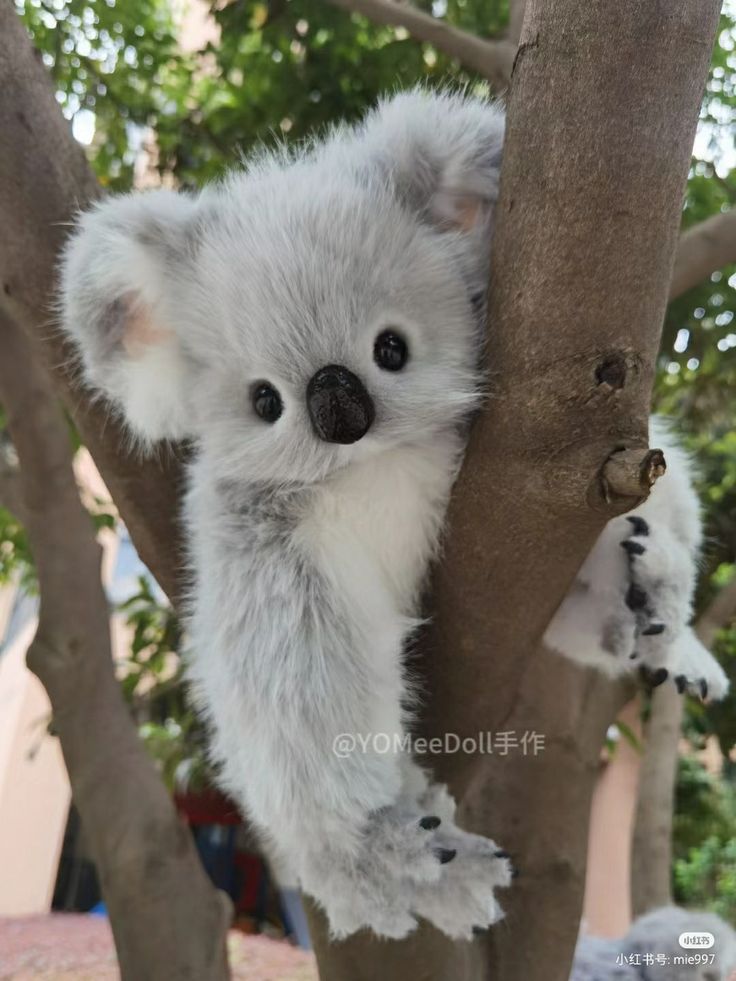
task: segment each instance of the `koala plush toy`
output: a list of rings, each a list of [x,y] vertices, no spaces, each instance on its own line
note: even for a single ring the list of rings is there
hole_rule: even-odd
[[[264,153],[226,180],[194,196],[164,190],[109,199],[82,217],[63,260],[62,325],[78,346],[84,380],[106,397],[144,448],[161,439],[191,438],[195,444],[185,508],[191,572],[190,677],[207,715],[223,784],[262,832],[273,855],[324,908],[337,938],[366,927],[385,937],[403,938],[422,916],[453,937],[467,937],[501,917],[494,890],[510,882],[509,856],[492,841],[457,827],[452,798],[400,749],[411,685],[402,664],[402,648],[417,623],[420,592],[438,549],[448,497],[464,448],[469,413],[478,403],[493,206],[497,196],[504,126],[501,108],[457,94],[413,91],[381,103],[357,128],[336,128],[327,138],[295,153]],[[670,674],[680,687],[722,695],[726,677],[688,628],[700,525],[685,461],[670,448],[670,473],[636,514],[610,522],[548,634],[551,646],[614,673],[644,665],[658,681]],[[332,752],[337,735],[386,735],[396,749],[369,740],[345,757]]]
[[[736,981],[736,933],[728,923],[714,913],[693,911],[671,906],[653,910],[637,919],[624,937],[612,940],[582,935],[577,946],[570,981]],[[683,948],[679,942],[681,934],[711,933],[714,942],[711,948]]]

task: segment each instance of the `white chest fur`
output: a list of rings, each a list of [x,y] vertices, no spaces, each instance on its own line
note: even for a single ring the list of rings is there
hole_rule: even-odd
[[[342,586],[350,588],[348,580],[351,574],[361,580],[370,566],[370,575],[377,576],[403,614],[414,614],[417,594],[439,540],[446,506],[455,471],[456,446],[454,438],[441,445],[399,448],[351,465],[338,473],[320,489],[301,530],[324,560],[324,567],[336,570]]]

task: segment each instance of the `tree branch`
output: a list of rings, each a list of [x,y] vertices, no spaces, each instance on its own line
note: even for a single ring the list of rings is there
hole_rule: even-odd
[[[670,300],[675,299],[700,283],[714,272],[736,262],[736,208],[726,212],[715,215],[690,228],[680,236],[670,291]]]
[[[0,214],[4,231],[0,239],[0,309],[15,322],[30,329],[83,438],[143,558],[170,597],[177,597],[181,583],[182,563],[177,516],[177,491],[181,485],[181,449],[163,449],[156,458],[142,459],[131,450],[129,441],[105,404],[92,400],[74,378],[74,352],[54,326],[52,310],[56,281],[55,267],[59,250],[78,209],[88,206],[102,193],[80,147],[76,143],[54,97],[48,75],[11,3],[0,3],[0,130],[5,134],[0,159]]]
[[[100,554],[91,520],[80,501],[73,469],[68,427],[51,393],[47,374],[35,364],[31,343],[17,327],[3,320],[0,353],[0,394],[8,415],[10,433],[20,458],[26,525],[32,543],[41,593],[40,623],[27,660],[48,691],[76,801],[92,845],[112,921],[123,977],[140,978],[154,967],[148,937],[151,920],[169,910],[173,895],[178,896],[176,915],[188,923],[185,930],[206,939],[208,918],[218,925],[211,933],[221,944],[228,911],[208,882],[197,856],[154,767],[142,748],[115,679],[109,638],[108,605],[100,579]],[[163,971],[191,970],[193,947],[183,953],[181,925],[171,935],[157,934],[154,944]],[[224,949],[206,949],[197,953],[202,971],[225,977]]]
[[[426,644],[427,735],[536,731],[546,738],[542,755],[431,757],[432,767],[462,798],[461,812],[470,829],[487,834],[510,850],[523,873],[501,900],[508,916],[473,947],[485,946],[487,964],[430,930],[403,947],[389,944],[380,962],[364,937],[326,948],[317,916],[312,918],[323,979],[369,981],[378,974],[389,981],[413,976],[460,981],[481,976],[513,981],[567,981],[582,905],[590,801],[605,730],[630,693],[583,672],[543,649],[539,639],[608,518],[641,500],[640,466],[635,466],[634,497],[607,494],[601,478],[607,463],[620,448],[645,456],[651,388],[681,215],[682,199],[720,4],[674,0],[666,11],[632,0],[610,5],[564,0],[529,0],[510,90],[507,131],[493,249],[487,353],[493,397],[475,424],[450,506],[445,554],[434,580],[435,620]],[[636,66],[636,85],[624,67]]]
[[[0,506],[10,512],[21,524],[25,523],[25,509],[23,501],[20,472],[17,465],[12,464],[0,445]],[[3,319],[0,318],[0,325]]]
[[[138,738],[115,679],[111,657],[107,601],[100,581],[100,552],[90,518],[81,503],[73,472],[68,426],[52,393],[38,353],[42,350],[136,542],[170,594],[176,595],[179,580],[178,533],[175,519],[178,464],[143,463],[128,452],[122,431],[74,385],[70,353],[50,321],[56,256],[73,213],[98,195],[97,185],[55,101],[49,79],[10,3],[0,4],[0,125],[6,135],[0,160],[0,212],[4,233],[0,240],[0,393],[20,465],[24,518],[36,562],[41,595],[40,624],[27,661],[48,691],[75,799],[91,841],[111,919],[123,978],[172,977],[224,978],[228,975],[224,939],[228,921],[228,907],[206,877],[190,837]]]
[[[123,978],[166,977],[227,978],[224,938],[228,920],[228,904],[209,882],[187,829],[181,822],[153,764],[143,749],[115,678],[110,639],[108,603],[100,579],[101,552],[90,516],[82,506],[74,474],[68,427],[52,391],[47,372],[35,362],[31,342],[17,326],[5,319],[0,322],[0,396],[8,416],[8,428],[19,457],[26,527],[32,546],[41,595],[39,627],[28,654],[28,664],[47,690],[77,806],[90,839],[105,898],[109,908]],[[170,916],[176,928],[151,932],[151,922],[163,923]]]
[[[518,47],[518,45],[521,34],[526,5],[526,0],[510,0],[508,39]]]
[[[736,618],[736,575],[728,583],[724,585],[701,614],[696,623],[695,630],[702,643],[707,647],[711,647],[719,631],[731,625]]]
[[[639,776],[639,787],[631,850],[631,889],[632,911],[635,918],[672,902],[672,829],[675,785],[684,707],[683,698],[673,685],[662,685],[652,692],[650,715],[644,734],[644,750]]]
[[[640,776],[636,818],[632,850],[632,902],[634,915],[638,916],[672,901],[671,888],[673,807],[683,712],[683,701],[672,686],[661,686],[653,692],[650,717],[645,736],[645,749]],[[736,618],[736,576],[716,594],[695,623],[695,632],[706,647],[711,647],[719,630],[730,625]]]
[[[496,90],[505,90],[509,82],[517,45],[509,40],[484,40],[421,11],[410,4],[393,0],[326,0],[331,4],[347,12],[360,14],[374,23],[389,26],[404,27],[415,40],[429,44],[487,79]]]

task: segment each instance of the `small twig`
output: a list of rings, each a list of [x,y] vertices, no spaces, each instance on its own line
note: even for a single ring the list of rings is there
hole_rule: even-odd
[[[666,471],[666,462],[662,449],[623,449],[613,454],[604,465],[602,476],[603,494],[607,503],[616,497],[621,498],[645,499],[656,482]]]
[[[411,4],[392,0],[327,0],[334,6],[351,13],[358,13],[375,23],[388,26],[403,27],[415,40],[433,45],[438,50],[458,60],[463,66],[476,72],[488,80],[496,90],[506,90],[509,81],[517,46],[512,40],[486,40],[455,27],[418,9]]]
[[[724,585],[701,614],[695,625],[695,630],[703,644],[708,648],[712,645],[719,630],[729,626],[736,618],[736,576]]]
[[[681,236],[679,241],[670,289],[670,300],[674,299],[706,279],[710,274],[736,261],[736,208],[712,216],[686,230]]]

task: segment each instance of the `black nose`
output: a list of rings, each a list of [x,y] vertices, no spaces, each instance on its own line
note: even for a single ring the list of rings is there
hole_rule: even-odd
[[[314,429],[320,438],[328,442],[343,444],[352,444],[364,436],[373,422],[375,413],[372,400],[359,378],[346,368],[338,365],[329,365],[319,370],[311,379],[307,388],[307,405]]]

